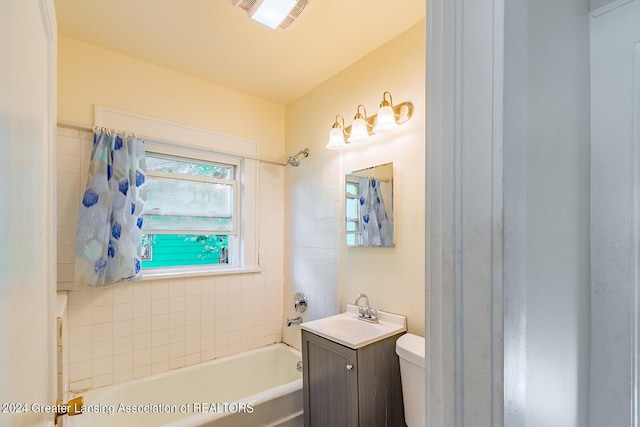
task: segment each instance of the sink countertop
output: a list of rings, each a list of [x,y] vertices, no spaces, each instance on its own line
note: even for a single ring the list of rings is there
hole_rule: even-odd
[[[358,319],[358,307],[351,304],[347,304],[347,310],[340,314],[300,324],[301,328],[315,334],[353,349],[357,349],[399,333],[406,331],[406,317],[401,315],[386,312],[379,310],[377,314],[379,322],[375,324]]]

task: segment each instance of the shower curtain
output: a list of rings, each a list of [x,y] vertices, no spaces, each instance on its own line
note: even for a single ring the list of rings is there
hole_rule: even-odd
[[[380,187],[380,182],[373,178],[364,177],[359,179],[359,186],[361,193],[360,201],[359,199],[362,224],[363,246],[393,246],[393,238],[391,229]]]
[[[140,279],[143,212],[143,185],[146,179],[145,154],[143,142],[136,137],[118,134],[112,131],[101,129],[95,132],[87,187],[82,198],[78,220],[76,247],[76,267],[75,276],[76,282],[92,286],[103,286],[126,280],[136,280]]]

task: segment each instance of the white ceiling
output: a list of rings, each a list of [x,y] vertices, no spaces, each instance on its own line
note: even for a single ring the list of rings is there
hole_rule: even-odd
[[[286,30],[273,30],[248,18],[246,12],[234,6],[232,0],[55,0],[59,33],[253,95],[285,105],[291,102],[424,18],[426,1],[422,0],[312,0],[303,15]]]

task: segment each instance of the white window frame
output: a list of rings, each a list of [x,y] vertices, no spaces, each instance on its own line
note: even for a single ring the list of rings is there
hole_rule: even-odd
[[[358,180],[347,175],[345,183],[345,244],[349,247],[357,247],[362,245],[363,237],[361,219],[361,207],[357,201],[361,196],[361,190],[359,180]],[[355,218],[347,217],[347,208],[346,204],[348,200],[356,200],[356,207],[357,215]],[[355,184],[357,188],[357,194],[352,194],[347,191],[347,184]],[[348,235],[353,235],[355,239],[355,244],[348,244],[347,239]],[[355,223],[355,231],[348,231],[346,225],[349,223]]]
[[[153,152],[147,149],[145,154],[156,158],[173,159],[186,162],[205,164],[215,164],[223,166],[232,166],[234,171],[234,177],[230,179],[220,179],[216,178],[165,172],[156,170],[152,171],[146,170],[147,179],[154,178],[193,181],[215,184],[220,184],[227,185],[232,187],[232,214],[213,214],[189,215],[214,218],[231,218],[232,222],[232,230],[223,230],[214,232],[207,230],[190,230],[191,234],[237,235],[239,227],[239,223],[238,219],[240,211],[240,202],[239,179],[242,174],[241,161],[236,158],[224,158],[211,153],[211,158],[205,159],[200,155],[200,158],[171,156],[158,152]],[[183,230],[149,230],[145,228],[143,223],[143,231],[146,234],[185,234]],[[145,215],[176,215],[176,212],[166,212],[160,213],[154,212],[145,205],[144,212]]]
[[[217,265],[143,269],[142,279],[147,280],[177,277],[257,272],[261,271],[258,264],[258,162],[257,158],[258,147],[256,142],[229,135],[222,134],[150,117],[102,106],[95,105],[95,121],[97,125],[136,133],[145,143],[145,150],[157,154],[190,159],[233,164],[238,163],[238,197],[234,203],[238,203],[237,215],[238,227],[237,239],[238,249],[237,260],[225,267]]]
[[[241,159],[228,156],[223,157],[212,153],[199,154],[199,158],[168,155],[164,152],[154,151],[145,147],[146,154],[164,158],[196,163],[218,164],[224,166],[232,166],[234,171],[233,179],[228,180],[171,173],[159,171],[147,171],[147,180],[151,177],[187,180],[211,183],[220,183],[232,186],[232,231],[215,231],[192,229],[187,233],[183,230],[152,230],[146,228],[143,223],[143,234],[183,234],[228,235],[233,237],[229,242],[229,264],[196,265],[175,267],[165,267],[143,268],[143,274],[180,272],[185,270],[200,271],[223,271],[240,268],[240,240],[242,225],[238,218],[241,217],[241,212],[239,182],[243,173]],[[158,150],[162,150],[162,145],[149,140],[144,144],[152,146]],[[145,206],[144,214],[154,214]],[[230,215],[217,215],[211,217],[228,217]]]

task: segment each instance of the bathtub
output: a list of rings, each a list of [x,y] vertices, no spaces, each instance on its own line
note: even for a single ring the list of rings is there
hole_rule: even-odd
[[[257,427],[274,426],[291,427],[303,425],[302,410],[302,373],[297,370],[297,362],[301,360],[301,353],[283,344],[275,344],[266,347],[125,383],[88,391],[80,394],[84,397],[84,413],[65,420],[68,427],[147,426],[186,427],[202,426],[221,427]]]

